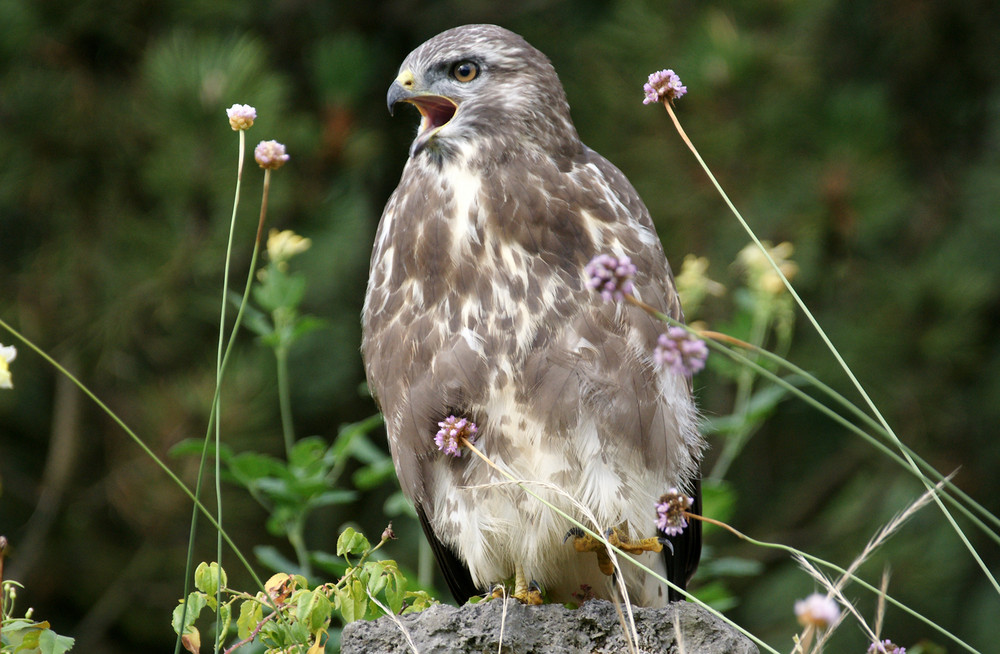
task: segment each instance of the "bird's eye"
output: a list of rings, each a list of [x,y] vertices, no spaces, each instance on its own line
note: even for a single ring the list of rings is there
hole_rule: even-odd
[[[479,68],[478,65],[470,61],[463,61],[456,64],[452,70],[452,75],[458,82],[466,83],[475,79],[479,72]]]

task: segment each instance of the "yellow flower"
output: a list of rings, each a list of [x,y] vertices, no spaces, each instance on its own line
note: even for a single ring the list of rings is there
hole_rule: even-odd
[[[8,364],[16,358],[17,352],[15,346],[6,346],[0,345],[0,388],[5,389],[9,389],[13,388],[12,379]]]
[[[786,289],[780,277],[771,266],[763,252],[754,244],[749,244],[741,250],[737,256],[737,262],[746,271],[748,279],[748,285],[752,290],[775,296],[784,293]],[[783,242],[773,247],[766,240],[763,244],[784,276],[790,281],[794,278],[800,268],[790,258],[794,252],[794,246],[789,242]]]
[[[683,261],[681,268],[675,279],[677,289],[681,299],[681,303],[687,316],[693,316],[708,295],[719,297],[725,293],[725,286],[720,283],[709,278],[706,273],[709,266],[709,260],[705,257],[698,257],[693,254],[688,254]]]
[[[311,240],[300,236],[289,230],[278,231],[272,228],[269,233],[266,247],[269,259],[277,265],[280,270],[284,270],[287,266],[286,262],[293,257],[311,248]]]

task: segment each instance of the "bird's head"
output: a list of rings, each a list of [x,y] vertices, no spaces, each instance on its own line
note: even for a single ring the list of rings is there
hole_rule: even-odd
[[[466,145],[483,138],[497,140],[489,151],[502,152],[533,144],[550,152],[578,146],[578,138],[569,116],[569,110],[561,84],[549,60],[517,34],[493,25],[468,25],[449,30],[430,39],[407,56],[387,94],[389,112],[400,102],[412,103],[421,113],[420,129],[410,149],[410,156],[414,158],[427,149],[446,157],[461,153]]]

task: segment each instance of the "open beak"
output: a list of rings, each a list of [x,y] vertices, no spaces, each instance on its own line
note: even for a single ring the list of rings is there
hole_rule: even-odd
[[[395,105],[401,102],[410,103],[417,107],[422,117],[418,134],[410,149],[410,156],[413,157],[423,150],[438,131],[444,127],[456,114],[458,107],[457,103],[447,97],[415,91],[413,76],[409,71],[404,71],[393,83],[388,90],[387,99],[387,104],[390,114],[394,114]]]

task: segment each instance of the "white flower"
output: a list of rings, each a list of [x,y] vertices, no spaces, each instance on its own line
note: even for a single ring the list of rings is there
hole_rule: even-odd
[[[822,594],[814,593],[803,600],[797,600],[794,607],[795,613],[800,624],[804,626],[812,626],[822,629],[826,629],[835,623],[840,616],[840,610],[835,600]]]
[[[9,389],[13,388],[12,379],[8,364],[16,358],[17,352],[15,346],[6,346],[0,345],[0,388],[5,389]]]

